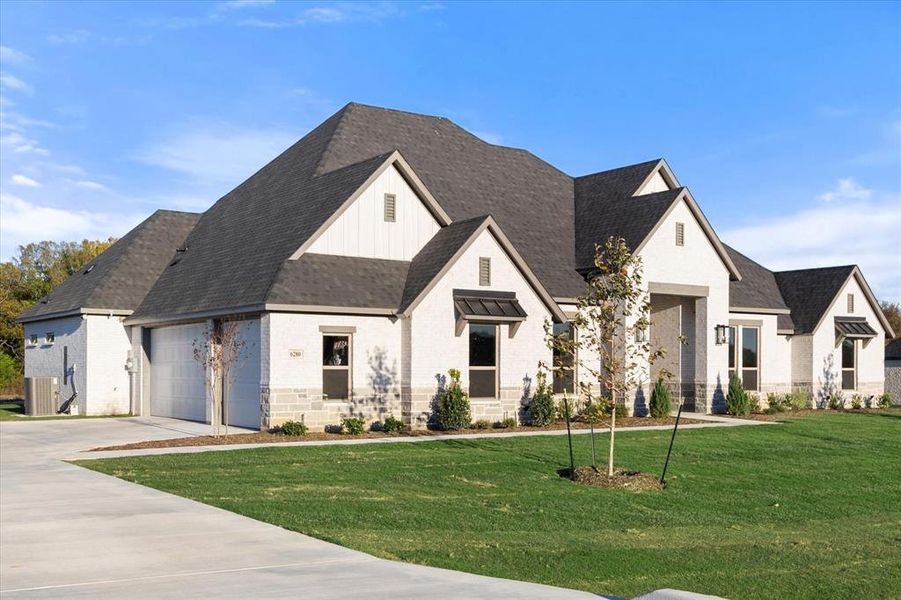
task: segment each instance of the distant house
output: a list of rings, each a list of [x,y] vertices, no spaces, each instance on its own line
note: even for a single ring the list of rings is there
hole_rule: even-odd
[[[897,404],[901,403],[901,337],[888,343],[885,347],[885,390],[891,395],[893,403]]]
[[[217,320],[238,319],[247,345],[235,379],[225,390],[232,424],[266,428],[293,418],[321,427],[352,413],[375,421],[392,413],[414,427],[424,425],[442,375],[457,367],[472,399],[474,418],[497,419],[518,413],[540,362],[553,359],[544,341],[544,322],[563,335],[594,257],[594,244],[621,235],[644,262],[652,315],[650,342],[671,350],[633,397],[623,399],[629,410],[642,415],[648,387],[663,367],[675,374],[674,388],[696,412],[722,411],[729,376],[738,374],[746,388],[760,394],[803,388],[820,395],[832,385],[851,393],[877,394],[883,391],[882,346],[892,333],[859,269],[854,266],[774,273],[722,243],[693,197],[662,159],[573,178],[525,150],[489,144],[446,119],[351,103],[199,215],[159,211],[22,316],[26,333],[26,376],[59,375],[77,366],[80,413],[95,414],[121,410],[204,421],[210,419],[202,370],[192,359],[192,346]],[[573,390],[575,378],[553,382],[555,391]]]

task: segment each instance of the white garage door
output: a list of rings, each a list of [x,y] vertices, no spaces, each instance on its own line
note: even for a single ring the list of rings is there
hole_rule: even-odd
[[[240,322],[240,336],[243,346],[233,369],[232,383],[226,387],[227,409],[227,416],[230,425],[255,429],[260,429],[260,320],[248,320]]]
[[[200,421],[207,421],[206,391],[202,366],[193,359],[193,344],[195,340],[203,344],[205,324],[191,324],[151,329],[151,415]]]

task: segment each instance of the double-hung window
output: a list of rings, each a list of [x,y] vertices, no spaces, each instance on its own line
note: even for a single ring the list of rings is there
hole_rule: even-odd
[[[471,398],[496,398],[498,382],[498,326],[494,324],[488,324],[470,323],[469,328],[469,394]]]
[[[737,374],[742,382],[745,390],[752,391],[759,391],[760,371],[760,344],[759,327],[753,326],[739,326],[735,325],[729,327],[728,343],[729,349],[729,373],[730,379]]]
[[[575,373],[575,362],[573,353],[563,351],[555,346],[553,350],[553,394],[574,393]],[[554,337],[569,341],[572,339],[573,332],[572,324],[568,323],[554,323],[553,328],[553,333]]]
[[[843,339],[841,350],[841,373],[842,377],[841,384],[843,390],[852,390],[856,389],[856,358],[857,356],[855,340],[849,339]]]
[[[340,335],[326,334],[322,336],[323,344],[323,360],[322,364],[323,386],[323,394],[326,399],[348,399],[350,394],[351,368],[351,335]]]

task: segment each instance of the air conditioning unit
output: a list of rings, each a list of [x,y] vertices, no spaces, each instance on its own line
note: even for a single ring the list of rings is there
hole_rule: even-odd
[[[57,377],[27,377],[24,382],[25,392],[25,414],[29,416],[44,416],[56,414],[59,406],[59,383]]]

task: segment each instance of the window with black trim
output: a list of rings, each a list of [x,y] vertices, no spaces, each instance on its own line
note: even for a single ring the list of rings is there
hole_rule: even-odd
[[[841,362],[842,384],[842,390],[852,390],[856,389],[856,359],[857,351],[855,340],[845,339],[842,342]]]
[[[396,222],[396,195],[386,193],[384,196],[384,220],[387,222]]]
[[[498,326],[493,324],[484,324],[470,323],[469,328],[469,394],[471,398],[496,398],[498,373],[497,360]]]
[[[55,341],[55,336],[54,332],[47,332],[45,336],[45,343],[48,344],[53,344]]]
[[[728,364],[730,379],[737,374],[741,379],[744,389],[748,391],[758,391],[760,379],[760,350],[759,327],[753,326],[730,326],[728,332],[729,359]]]
[[[323,395],[328,399],[349,399],[351,371],[351,335],[333,335],[325,334],[323,338]]]
[[[29,344],[33,346],[34,346],[38,345],[39,341],[39,336],[36,334],[31,334],[29,337]]]
[[[479,257],[479,286],[491,286],[491,261],[490,257]]]
[[[573,353],[563,351],[555,346],[553,350],[553,394],[574,393],[575,389],[575,362]],[[553,323],[553,334],[555,338],[560,338],[567,341],[572,341],[573,331],[571,323]]]

